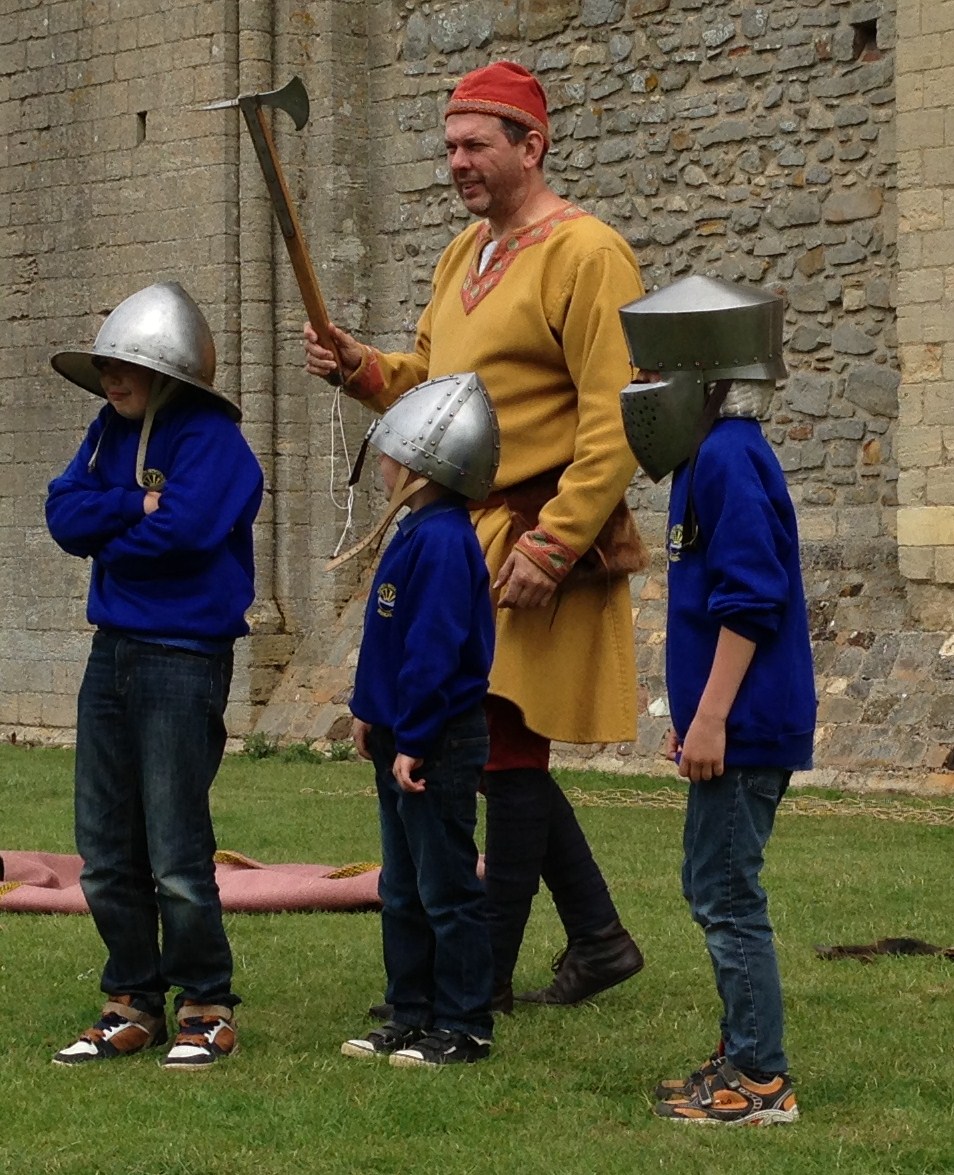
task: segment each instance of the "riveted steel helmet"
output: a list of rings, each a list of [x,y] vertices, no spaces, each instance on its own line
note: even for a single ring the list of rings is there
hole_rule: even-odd
[[[154,283],[127,297],[108,316],[101,326],[92,348],[57,352],[50,358],[53,368],[70,381],[98,395],[104,395],[96,360],[121,359],[174,378],[185,384],[212,395],[222,402],[234,419],[241,419],[239,409],[212,386],[216,364],[215,345],[210,328],[200,308],[178,282]]]
[[[495,411],[486,388],[475,372],[442,376],[419,384],[400,397],[369,429],[366,441],[407,468],[473,500],[482,500],[489,495],[498,468],[500,451],[499,430]]]
[[[780,298],[757,289],[709,277],[690,276],[620,308],[620,316],[634,366],[660,375],[653,383],[632,383],[620,393],[624,425],[629,445],[647,474],[656,482],[689,457],[699,429],[711,384],[730,380],[773,381],[787,377],[782,355],[783,304]]]

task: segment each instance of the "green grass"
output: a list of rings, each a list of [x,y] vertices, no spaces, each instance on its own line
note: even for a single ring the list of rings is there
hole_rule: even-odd
[[[798,797],[780,813],[766,874],[788,1003],[788,1040],[803,1118],[796,1126],[762,1130],[702,1130],[652,1119],[650,1091],[658,1077],[682,1074],[709,1053],[719,1016],[709,964],[678,890],[681,816],[671,783],[565,772],[562,783],[581,790],[580,813],[622,913],[647,954],[647,969],[635,980],[578,1009],[526,1008],[500,1022],[493,1059],[463,1071],[411,1072],[339,1057],[339,1041],[365,1028],[364,1009],[383,994],[378,918],[372,914],[229,916],[240,994],[242,1052],[206,1075],[162,1073],[153,1054],[71,1071],[49,1065],[49,1057],[97,1014],[102,951],[90,918],[0,915],[0,1111],[1,1175],[334,1175],[425,1172],[441,1175],[627,1175],[646,1172],[917,1173],[954,1171],[954,964],[935,958],[885,958],[873,965],[816,960],[812,945],[912,935],[951,945],[952,803],[878,797],[871,816],[829,798],[827,814],[800,814]],[[378,858],[376,813],[366,764],[231,757],[224,765],[213,794],[219,844],[267,861],[348,862]],[[71,852],[71,754],[65,750],[0,748],[1,848]],[[540,895],[519,967],[518,984],[537,985],[562,939],[549,899]],[[623,803],[631,784],[637,803]]]

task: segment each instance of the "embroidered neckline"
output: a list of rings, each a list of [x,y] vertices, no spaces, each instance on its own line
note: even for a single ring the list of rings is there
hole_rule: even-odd
[[[475,238],[472,259],[461,289],[461,297],[465,311],[468,315],[481,300],[498,285],[514,260],[525,249],[545,241],[560,224],[590,214],[575,205],[569,205],[559,211],[529,225],[519,228],[501,239],[484,273],[480,274],[478,269],[481,252],[491,239],[491,231],[488,222],[481,223]]]

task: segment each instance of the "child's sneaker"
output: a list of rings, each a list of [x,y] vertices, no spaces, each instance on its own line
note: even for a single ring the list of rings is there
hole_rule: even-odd
[[[489,1057],[491,1041],[479,1039],[461,1032],[441,1029],[434,1029],[415,1043],[391,1054],[390,1064],[399,1067],[434,1067],[452,1064],[473,1063]]]
[[[685,1100],[691,1097],[696,1087],[706,1079],[714,1074],[724,1061],[724,1056],[718,1053],[714,1053],[685,1079],[664,1079],[656,1085],[654,1093],[657,1101],[676,1101]]]
[[[185,1002],[177,1013],[179,1029],[171,1049],[161,1062],[162,1068],[178,1070],[193,1070],[206,1069],[220,1059],[237,1051],[237,1036],[233,1010],[227,1006],[207,1005]]]
[[[168,1038],[164,1016],[151,1015],[133,1007],[131,995],[113,995],[104,1006],[101,1018],[72,1044],[59,1051],[52,1059],[53,1064],[73,1065],[131,1055],[166,1042]]]
[[[763,1125],[794,1122],[798,1117],[798,1109],[790,1078],[786,1075],[778,1075],[771,1082],[764,1085],[753,1082],[736,1071],[727,1061],[723,1061],[712,1073],[695,1086],[691,1096],[683,1100],[658,1102],[654,1109],[655,1116],[699,1124],[752,1125]]]
[[[353,1038],[346,1041],[341,1045],[341,1053],[346,1056],[361,1058],[390,1055],[419,1041],[427,1035],[426,1030],[392,1021],[388,1021],[379,1027],[371,1030],[362,1038]]]

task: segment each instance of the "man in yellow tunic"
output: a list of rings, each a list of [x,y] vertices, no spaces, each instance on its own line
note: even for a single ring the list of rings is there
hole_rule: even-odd
[[[445,112],[445,141],[452,178],[466,208],[481,219],[453,239],[435,268],[431,301],[419,320],[413,353],[381,353],[332,326],[346,392],[378,413],[420,381],[463,371],[476,371],[492,396],[500,426],[500,466],[492,498],[473,507],[476,531],[487,560],[496,597],[496,645],[488,709],[492,747],[484,784],[487,802],[486,883],[495,960],[495,1006],[506,1011],[512,1006],[512,975],[532,901],[542,877],[551,892],[569,940],[549,986],[515,997],[537,1003],[574,1004],[635,974],[644,963],[638,948],[623,926],[571,806],[549,772],[550,742],[601,743],[634,739],[636,727],[636,673],[628,572],[640,566],[644,553],[622,499],[636,467],[622,428],[619,393],[632,374],[617,309],[643,293],[637,262],[621,235],[553,192],[544,179],[543,160],[550,143],[546,99],[537,78],[513,62],[498,62],[463,77]],[[306,325],[307,371],[329,378],[336,360]]]

